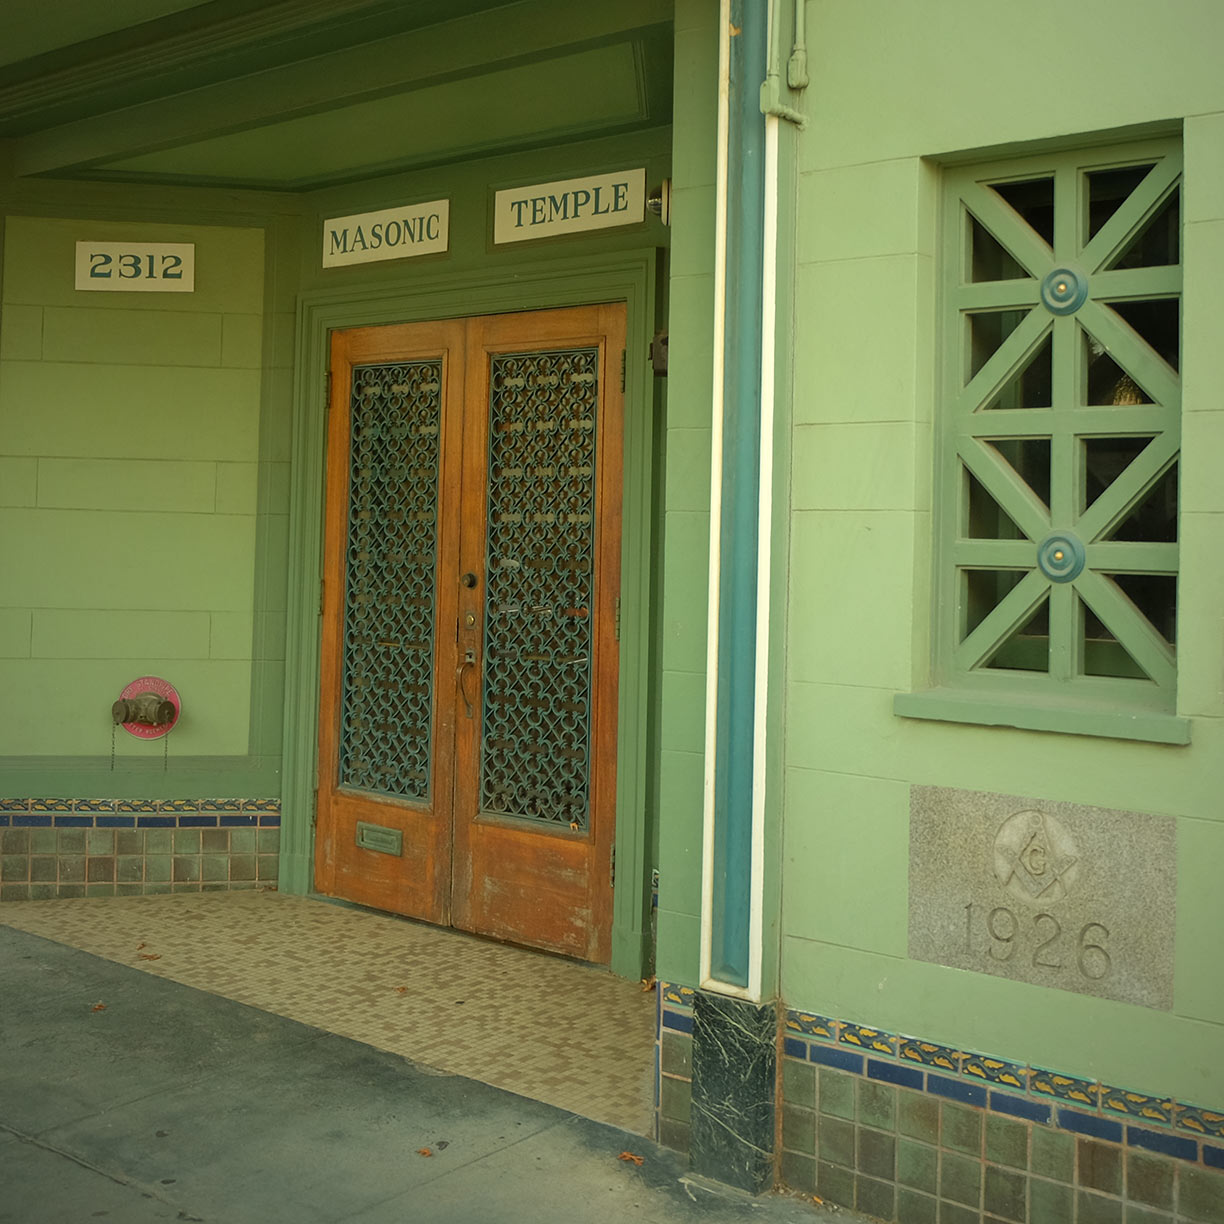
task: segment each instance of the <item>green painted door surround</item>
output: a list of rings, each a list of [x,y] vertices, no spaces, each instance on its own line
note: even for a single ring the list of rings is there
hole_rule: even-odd
[[[372,197],[368,186],[352,186],[316,195],[309,242],[302,253],[304,286],[297,325],[297,384],[295,396],[287,654],[298,663],[287,675],[281,887],[308,892],[313,883],[313,797],[316,769],[319,643],[318,604],[325,391],[329,333],[332,329],[624,300],[628,310],[624,457],[616,866],[612,966],[622,976],[639,977],[650,963],[650,874],[653,838],[651,800],[654,687],[649,668],[656,598],[651,564],[657,527],[653,510],[662,457],[655,454],[656,382],[649,358],[650,339],[660,326],[662,260],[654,244],[667,241],[667,232],[654,218],[625,230],[495,248],[488,245],[486,203],[502,187],[588,173],[602,165],[645,164],[651,186],[667,175],[668,137],[625,137],[544,155],[484,160],[406,177]],[[448,255],[324,270],[318,267],[323,220],[407,199],[451,198],[451,249]]]
[[[558,259],[535,265],[529,274],[498,275],[488,270],[470,278],[444,273],[408,286],[385,286],[377,295],[363,290],[305,294],[299,326],[302,378],[295,413],[295,477],[292,494],[294,534],[290,559],[290,589],[305,594],[290,601],[288,642],[300,665],[289,677],[285,757],[282,886],[294,891],[309,892],[313,875],[312,818],[318,717],[318,586],[327,338],[332,329],[381,323],[457,317],[609,301],[626,301],[629,321],[626,357],[626,403],[620,689],[620,732],[618,741],[616,853],[617,883],[614,899],[612,969],[622,976],[638,977],[649,962],[649,832],[647,824],[649,675],[648,670],[651,594],[650,556],[652,484],[653,375],[646,356],[655,326],[656,253],[651,249],[597,257]]]

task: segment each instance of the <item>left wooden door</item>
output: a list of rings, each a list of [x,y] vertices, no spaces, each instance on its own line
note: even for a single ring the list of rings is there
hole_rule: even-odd
[[[439,628],[456,624],[459,488],[452,474],[460,463],[465,370],[463,320],[336,331],[332,336],[324,558],[316,887],[322,892],[438,924],[450,923],[455,690],[457,642]]]

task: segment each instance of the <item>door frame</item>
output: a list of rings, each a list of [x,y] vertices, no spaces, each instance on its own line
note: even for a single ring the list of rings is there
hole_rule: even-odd
[[[466,272],[438,265],[427,274],[414,268],[412,278],[303,293],[298,300],[293,407],[286,619],[286,655],[280,875],[280,890],[305,896],[312,890],[321,648],[321,604],[327,388],[331,331],[347,328],[618,302],[626,304],[626,330],[621,559],[621,620],[616,779],[615,886],[613,901],[611,970],[626,979],[642,977],[651,956],[648,811],[651,677],[650,668],[654,565],[652,545],[655,478],[655,380],[648,356],[659,307],[660,252],[647,248]]]

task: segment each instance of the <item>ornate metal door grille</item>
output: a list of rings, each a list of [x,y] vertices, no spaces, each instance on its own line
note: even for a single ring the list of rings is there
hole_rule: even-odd
[[[481,810],[586,829],[588,820],[591,707],[592,608],[594,599],[596,434],[598,354],[597,348],[494,356],[491,360],[486,555],[487,595],[483,656],[484,668],[480,788]]]
[[[431,360],[354,367],[351,392],[350,493],[346,558],[346,586],[340,731],[340,786],[419,800],[429,798],[431,777],[437,506],[442,363]]]

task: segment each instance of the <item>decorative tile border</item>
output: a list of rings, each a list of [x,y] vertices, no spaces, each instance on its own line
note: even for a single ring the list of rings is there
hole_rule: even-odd
[[[1182,1159],[1224,1168],[1224,1147],[1212,1147],[1212,1140],[1224,1145],[1224,1112],[1156,1097],[976,1053],[961,1051],[909,1036],[893,1034],[845,1021],[789,1010],[784,1020],[785,1055],[886,1083],[924,1091],[936,1096],[1098,1139],[1138,1147]]]
[[[1028,1219],[1047,1224],[1089,1213],[1084,1219],[1113,1219],[1116,1212],[1137,1212],[1135,1220],[1224,1222],[1224,1113],[1166,1099],[804,1011],[789,1010],[782,1017],[781,1176],[790,1185],[886,1219],[924,1220],[943,1210],[950,1219]],[[656,1138],[667,1147],[688,1151],[691,1099],[692,1003],[697,991],[675,983],[659,982],[655,1072]],[[1129,1197],[1133,1185],[1177,1186],[1176,1197],[1151,1216],[1144,1214],[1151,1202]],[[865,1107],[889,1100],[910,1111],[910,1121],[897,1112],[892,1123],[864,1116]],[[850,1095],[846,1114],[834,1097],[823,1097],[816,1113],[808,1096],[818,1081],[820,1094],[841,1084]],[[910,1126],[934,1117],[940,1138],[918,1138]],[[976,1208],[961,1205],[957,1177],[978,1194]],[[1108,1179],[1125,1165],[1125,1197]],[[939,1171],[937,1186],[924,1183],[924,1161]],[[1185,1215],[1180,1204],[1209,1203]]]
[[[691,1011],[696,992],[693,988],[662,982],[658,983],[659,996],[661,1004]]]
[[[280,826],[281,808],[279,799],[224,799],[162,800],[125,799],[68,799],[34,798],[0,798],[0,828],[267,828]]]
[[[787,1029],[802,1035],[826,1041],[836,1041],[835,1022],[826,1017],[804,1012],[787,1012],[784,1024]]]
[[[246,800],[0,799],[0,902],[199,891],[275,888],[279,874],[280,800]]]

